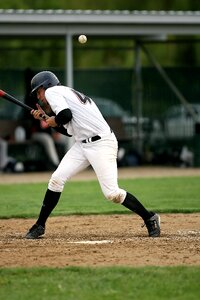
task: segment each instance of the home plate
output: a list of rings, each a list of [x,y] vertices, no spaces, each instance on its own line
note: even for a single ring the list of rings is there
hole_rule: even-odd
[[[92,240],[94,241],[90,240],[84,240],[86,241],[82,240],[84,241],[78,241],[70,242],[68,243],[81,244],[100,244],[113,243],[113,241],[109,240]]]

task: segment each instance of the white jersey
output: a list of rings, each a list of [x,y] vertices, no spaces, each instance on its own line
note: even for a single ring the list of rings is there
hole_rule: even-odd
[[[53,86],[55,87],[48,88],[45,92],[45,96],[53,112],[57,115],[61,111],[68,108],[72,111],[72,120],[64,126],[67,130],[69,134],[73,136],[76,141],[81,141],[88,138],[98,135],[102,137],[108,135],[110,132],[110,128],[96,105],[93,100],[78,92],[68,87],[64,86]]]

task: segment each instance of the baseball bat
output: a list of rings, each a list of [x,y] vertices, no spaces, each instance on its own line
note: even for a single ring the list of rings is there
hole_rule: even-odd
[[[33,108],[25,104],[9,94],[2,90],[0,90],[0,97],[1,97],[15,104],[17,104],[17,105],[22,107],[23,108],[24,108],[30,112],[30,111],[34,110]],[[46,118],[46,116],[41,113],[41,118],[45,120]]]
[[[0,90],[0,97],[1,97],[22,107],[29,111],[33,110],[34,109],[29,106],[25,104],[9,94],[2,90]]]
[[[9,94],[2,90],[0,90],[0,97],[1,97],[9,101],[22,107],[23,108],[24,108],[30,112],[30,111],[34,110],[33,108],[25,104]],[[62,134],[70,137],[72,136],[68,134],[67,130],[63,127],[55,127],[57,128],[53,128]],[[40,114],[41,119],[45,120],[49,117],[45,114],[40,113],[42,114]]]

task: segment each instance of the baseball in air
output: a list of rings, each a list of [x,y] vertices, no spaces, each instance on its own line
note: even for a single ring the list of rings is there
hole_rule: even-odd
[[[82,44],[83,44],[87,42],[87,38],[86,35],[81,35],[78,37],[78,41]]]

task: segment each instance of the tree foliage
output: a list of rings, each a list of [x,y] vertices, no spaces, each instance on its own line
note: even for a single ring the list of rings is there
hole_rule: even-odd
[[[155,0],[142,0],[144,1],[138,0],[103,0],[99,1],[89,0],[47,0],[49,1],[43,0],[5,0],[1,2],[1,9],[11,9],[9,8],[17,9],[99,9],[103,10],[107,9],[112,10],[200,10],[200,0],[160,0],[159,1]]]
[[[200,0],[159,0],[161,1],[153,0],[103,0],[99,1],[89,0],[28,0],[6,0],[1,2],[1,9],[65,9],[118,10],[200,10]],[[19,67],[23,68],[31,66],[40,67],[64,67],[65,55],[65,45],[63,39],[45,39],[41,38],[29,39],[2,39],[0,49],[0,67],[4,68],[13,67]],[[74,63],[75,67],[109,66],[112,67],[133,67],[134,63],[134,55],[133,51],[134,45],[134,41],[129,39],[120,40],[114,39],[98,39],[92,38],[84,47],[80,47],[76,40],[74,40]],[[161,63],[168,65],[190,64],[195,65],[200,63],[199,53],[200,47],[198,43],[187,43],[185,44],[149,45],[150,49],[155,53]],[[148,63],[147,59],[143,57],[144,64]]]

